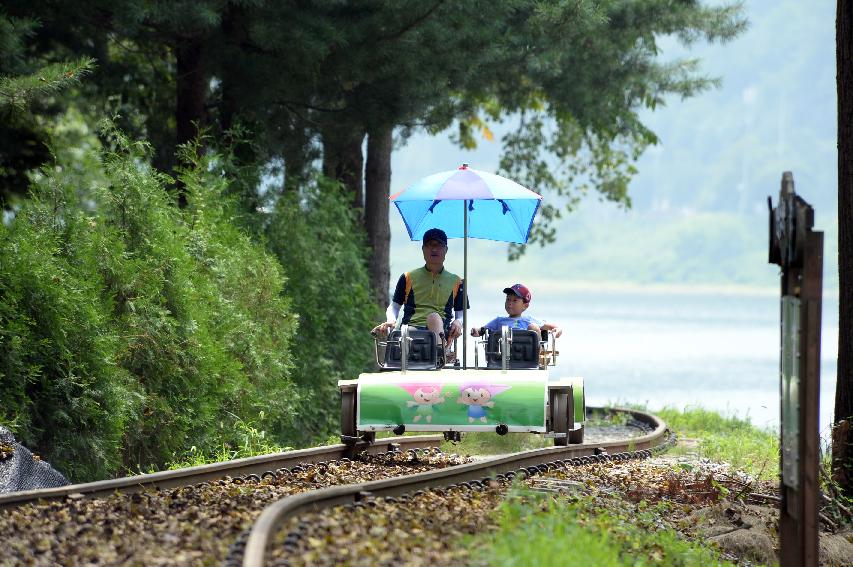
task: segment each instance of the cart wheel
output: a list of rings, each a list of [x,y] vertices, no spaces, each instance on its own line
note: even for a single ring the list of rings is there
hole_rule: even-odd
[[[356,422],[356,389],[341,391],[341,436],[354,437],[357,435]]]
[[[582,444],[584,437],[584,425],[581,425],[578,429],[569,432],[568,439],[570,444]]]
[[[582,444],[584,441],[584,426],[583,422],[586,416],[585,390],[581,389],[581,414],[580,419],[581,423],[580,427],[576,430],[569,432],[569,444]],[[574,425],[574,406],[573,408],[572,417],[569,422],[570,430]],[[573,397],[573,402],[577,401]],[[573,396],[574,394],[574,387],[573,389]],[[581,388],[583,387],[581,382]]]
[[[562,433],[567,435],[562,437],[555,437],[554,442],[555,446],[566,446],[568,443],[569,415],[569,396],[568,392],[558,391],[551,394],[551,407],[553,432],[558,434]]]

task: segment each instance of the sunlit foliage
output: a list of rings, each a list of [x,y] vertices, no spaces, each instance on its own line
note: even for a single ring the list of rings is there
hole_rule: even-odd
[[[115,474],[122,465],[161,464],[189,446],[212,448],[229,441],[238,442],[238,432],[222,425],[266,411],[273,428],[293,427],[297,397],[292,395],[290,342],[297,321],[283,292],[285,278],[279,262],[230,222],[232,204],[223,197],[224,184],[211,160],[200,160],[182,173],[190,206],[180,211],[164,188],[165,178],[145,165],[146,145],[130,142],[114,131],[105,132],[113,147],[102,155],[104,183],[86,198],[87,208],[73,185],[64,183],[62,165],[44,169],[31,198],[0,234],[0,397],[0,420],[11,424],[19,438],[77,481]]]

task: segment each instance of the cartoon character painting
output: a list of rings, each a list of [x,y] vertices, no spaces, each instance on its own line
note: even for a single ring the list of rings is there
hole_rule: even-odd
[[[457,402],[468,406],[468,421],[471,423],[478,419],[483,423],[487,422],[486,408],[492,408],[496,405],[491,399],[496,395],[510,388],[510,386],[504,385],[494,385],[479,383],[464,383],[459,386],[460,391],[460,395]]]
[[[417,423],[423,418],[427,424],[432,422],[435,405],[445,402],[445,398],[441,394],[443,384],[415,383],[398,384],[409,393],[414,399],[407,401],[407,407],[411,408],[416,407],[415,414],[412,419],[413,423]]]

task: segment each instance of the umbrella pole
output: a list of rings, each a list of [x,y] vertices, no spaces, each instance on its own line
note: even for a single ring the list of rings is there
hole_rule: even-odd
[[[467,270],[468,238],[468,200],[463,200],[463,208],[464,252],[463,275],[463,333],[462,337],[463,343],[463,369],[467,369],[467,310],[468,306],[467,289],[468,285]]]

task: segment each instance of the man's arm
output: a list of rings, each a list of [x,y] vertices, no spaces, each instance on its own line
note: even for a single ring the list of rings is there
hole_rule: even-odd
[[[454,311],[454,318],[451,322],[449,327],[447,345],[462,334],[463,324],[463,311]]]
[[[373,332],[379,332],[388,333],[395,328],[397,319],[399,318],[399,314],[401,307],[399,303],[392,301],[386,309],[386,321],[374,328]]]
[[[404,274],[399,278],[391,301],[386,310],[386,321],[376,326],[372,331],[374,334],[378,332],[384,333],[388,333],[395,328],[397,319],[399,318],[400,312],[405,295],[406,279]]]
[[[464,279],[460,284],[459,289],[455,298],[453,308],[454,314],[454,318],[451,322],[447,340],[448,344],[461,335],[463,331],[463,317],[465,306],[465,298],[466,296]],[[470,308],[470,301],[468,304],[468,308]]]
[[[497,328],[497,318],[490,321],[482,327],[478,328],[472,328],[471,333],[472,336],[477,337],[484,335],[486,330],[496,331],[500,329]]]

